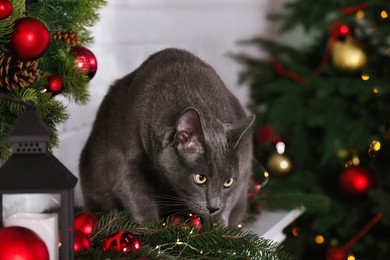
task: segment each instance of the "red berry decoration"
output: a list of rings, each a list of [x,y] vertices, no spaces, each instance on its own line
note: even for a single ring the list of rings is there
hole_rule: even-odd
[[[106,251],[113,251],[130,252],[134,252],[142,247],[138,239],[132,234],[128,232],[120,231],[116,233],[107,238],[103,246],[103,250]]]
[[[372,173],[368,170],[362,167],[358,166],[350,166],[344,170],[341,174],[339,180],[341,188],[347,193],[351,195],[364,195],[368,193],[375,185],[376,181]]]
[[[45,89],[49,92],[53,94],[53,95],[57,95],[57,94],[61,93],[64,87],[64,83],[61,77],[60,77],[56,75],[52,75],[54,76],[49,76],[47,79],[47,85]]]
[[[13,9],[12,3],[8,0],[0,0],[0,20],[8,18],[11,14]]]
[[[24,17],[15,21],[14,30],[11,36],[10,47],[12,53],[17,59],[25,61],[26,60],[33,60],[38,58],[42,56],[46,51],[49,46],[50,40],[50,34],[48,30],[44,24],[40,21],[34,18],[30,17]]]
[[[190,225],[198,232],[202,229],[202,223],[201,218],[195,215],[190,214],[189,221]]]
[[[94,226],[98,223],[100,219],[97,215],[93,213],[84,212],[76,215],[74,219],[74,229],[80,231],[87,236],[88,236],[93,233],[92,232],[94,228]]]
[[[45,243],[36,233],[29,229],[22,227],[11,226],[13,227],[1,228],[0,231],[0,260],[20,259],[27,260],[49,260],[49,253]]]
[[[89,250],[91,246],[90,242],[88,238],[84,233],[79,230],[75,230],[74,235],[74,251],[76,252],[81,251],[85,251]]]
[[[88,49],[82,46],[75,46],[73,47],[72,47],[71,51],[75,58],[75,63],[76,67],[88,75],[89,78],[92,79],[96,73],[97,69],[97,60],[94,54]]]

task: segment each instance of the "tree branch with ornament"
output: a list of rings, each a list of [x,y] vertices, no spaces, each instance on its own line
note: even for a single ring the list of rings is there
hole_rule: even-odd
[[[68,118],[65,106],[54,96],[62,95],[74,102],[85,105],[88,99],[88,83],[97,71],[97,60],[95,56],[86,46],[93,40],[87,27],[91,26],[99,19],[97,11],[106,4],[106,0],[60,1],[48,1],[0,0],[0,92],[22,100],[33,100],[37,105],[37,111],[54,133],[50,146],[55,147],[58,142],[56,126]],[[10,155],[11,147],[5,137],[23,110],[23,106],[0,100],[0,117],[3,119],[0,124],[0,159],[5,159]]]

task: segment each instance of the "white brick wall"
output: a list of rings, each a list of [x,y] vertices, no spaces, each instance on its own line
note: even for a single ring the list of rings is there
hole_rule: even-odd
[[[68,108],[70,118],[64,125],[60,126],[60,146],[55,151],[55,155],[78,177],[78,161],[80,152],[88,135],[98,107],[110,84],[116,79],[130,72],[140,65],[150,54],[167,47],[179,47],[191,51],[213,66],[229,88],[234,92],[245,105],[248,101],[248,89],[244,86],[238,86],[237,79],[240,65],[225,55],[230,52],[236,53],[242,50],[258,54],[254,49],[244,48],[237,45],[237,41],[261,35],[271,35],[274,31],[273,27],[266,18],[266,14],[271,10],[279,8],[282,1],[260,0],[109,0],[108,5],[101,10],[99,23],[91,29],[95,38],[95,42],[92,46],[88,46],[94,53],[98,59],[98,69],[97,73],[90,83],[90,100],[88,104],[82,106],[69,103]],[[77,204],[83,204],[79,184],[75,196]]]

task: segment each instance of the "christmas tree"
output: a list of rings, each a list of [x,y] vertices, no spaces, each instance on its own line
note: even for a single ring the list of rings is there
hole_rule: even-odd
[[[97,67],[96,56],[84,46],[93,41],[87,27],[92,26],[99,18],[97,11],[105,4],[105,0],[56,1],[52,0],[0,0],[0,93],[2,97],[0,101],[0,160],[5,159],[11,154],[11,146],[5,138],[24,108],[22,102],[15,102],[15,100],[24,101],[33,101],[37,106],[37,110],[40,115],[53,131],[53,138],[51,142],[51,147],[57,145],[58,139],[56,131],[56,126],[67,119],[66,106],[54,96],[59,94],[79,104],[84,104],[88,99],[88,82],[95,74]]]
[[[263,38],[245,40],[242,44],[256,46],[267,53],[266,59],[242,53],[233,56],[243,65],[241,81],[250,84],[252,110],[257,114],[256,139],[256,156],[266,167],[270,174],[270,181],[264,194],[295,194],[320,196],[329,203],[328,211],[318,214],[306,213],[285,230],[289,237],[285,242],[286,248],[300,259],[390,259],[390,192],[390,166],[386,161],[390,156],[390,53],[390,2],[383,0],[362,2],[354,0],[323,1],[295,0],[287,3],[281,13],[269,15],[270,21],[280,25],[280,35],[291,35],[303,28],[301,36],[311,41],[294,45]]]

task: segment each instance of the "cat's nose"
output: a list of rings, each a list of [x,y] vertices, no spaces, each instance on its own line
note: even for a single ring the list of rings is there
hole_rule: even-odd
[[[220,209],[218,208],[206,206],[206,207],[209,211],[211,215],[212,214]]]

